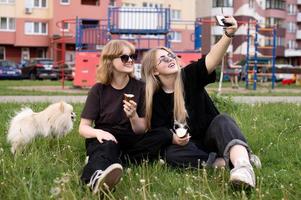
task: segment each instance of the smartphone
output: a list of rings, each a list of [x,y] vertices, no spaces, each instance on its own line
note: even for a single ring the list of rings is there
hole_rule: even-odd
[[[225,22],[225,17],[221,15],[217,15],[219,16],[216,16],[216,20],[219,26],[227,27],[232,26],[232,23],[229,23]]]

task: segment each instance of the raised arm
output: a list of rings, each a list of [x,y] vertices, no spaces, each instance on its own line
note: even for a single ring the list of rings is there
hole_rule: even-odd
[[[217,65],[220,63],[230,44],[231,44],[232,38],[234,35],[237,29],[237,21],[231,16],[232,17],[227,17],[226,16],[225,21],[232,24],[232,26],[228,27],[225,28],[225,31],[222,37],[211,49],[207,56],[205,61],[206,63],[207,70],[209,74],[216,69]]]

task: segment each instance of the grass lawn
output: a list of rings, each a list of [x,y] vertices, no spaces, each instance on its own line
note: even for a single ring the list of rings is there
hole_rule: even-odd
[[[68,88],[72,88],[73,84],[72,81],[64,81],[64,90],[62,90],[62,83],[61,81],[41,80],[34,80],[36,81],[28,80],[0,80],[0,95],[4,96],[5,95],[14,95],[18,96],[23,95],[84,95],[80,90],[77,94],[77,92],[71,92],[73,93],[68,92]],[[43,89],[48,86],[55,86],[59,89],[57,90],[51,90]],[[31,89],[24,89],[19,87],[27,87]],[[41,86],[44,88],[40,89],[37,88]]]
[[[217,170],[211,169],[185,170],[173,169],[164,164],[146,162],[139,166],[131,165],[125,168],[122,180],[117,186],[117,190],[113,193],[108,195],[108,199],[127,199],[131,200],[152,199],[172,200],[177,199],[183,200],[192,199],[270,199],[287,199],[294,200],[301,199],[301,155],[301,114],[299,105],[287,104],[273,104],[241,105],[235,104],[228,100],[215,99],[219,108],[223,111],[228,113],[235,118],[246,136],[254,152],[261,157],[263,168],[256,170],[257,180],[257,189],[249,191],[237,190],[228,185],[229,171],[221,169]],[[0,103],[0,195],[1,199],[98,199],[85,187],[81,184],[79,179],[84,163],[85,156],[84,139],[79,136],[78,129],[79,117],[72,132],[65,137],[58,140],[52,139],[39,138],[26,148],[23,154],[15,158],[11,154],[5,137],[9,119],[17,110],[24,106],[29,106],[38,112],[48,105],[44,103],[34,104]],[[83,104],[73,104],[78,117],[82,109]]]
[[[274,89],[272,89],[271,82],[266,82],[262,84],[261,83],[257,84],[257,89],[253,91],[253,86],[254,85],[250,84],[248,89],[245,88],[245,82],[241,82],[239,83],[240,87],[239,89],[233,89],[231,88],[231,84],[229,81],[225,81],[222,83],[221,94],[221,95],[226,96],[301,96],[301,85],[291,84],[293,85],[282,85],[280,81],[276,84]],[[219,82],[214,82],[216,83],[209,84],[206,88],[209,93],[216,92],[217,92],[219,87]]]
[[[29,80],[0,80],[0,95],[4,96],[11,95],[18,95],[16,96],[25,95],[86,95],[88,91],[87,87],[86,89],[73,88],[73,84],[72,81],[65,81],[65,87],[66,88],[62,89],[62,83],[59,81],[42,80],[44,81],[36,80],[35,81]],[[226,96],[301,96],[301,86],[293,84],[294,85],[281,85],[281,83],[277,84],[274,90],[271,89],[271,83],[259,84],[258,83],[257,90],[253,90],[253,86],[250,84],[249,90],[245,89],[245,83],[240,81],[240,90],[232,89],[229,81],[224,81],[222,85],[222,91],[221,95]],[[209,84],[206,88],[209,93],[213,93],[217,92],[219,85],[218,81],[212,84]],[[52,87],[51,90],[49,87],[47,90],[47,86]]]

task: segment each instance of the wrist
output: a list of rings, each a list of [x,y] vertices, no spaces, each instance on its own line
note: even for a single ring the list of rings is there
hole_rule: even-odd
[[[226,29],[224,32],[224,33],[227,37],[232,39],[233,38],[235,34],[233,33],[228,33]]]

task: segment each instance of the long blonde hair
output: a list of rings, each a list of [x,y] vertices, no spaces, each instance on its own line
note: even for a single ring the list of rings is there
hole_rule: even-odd
[[[122,55],[125,47],[129,48],[131,52],[131,54],[135,54],[135,49],[134,45],[127,41],[123,40],[112,40],[106,44],[103,49],[101,53],[99,67],[97,68],[96,77],[97,82],[104,84],[110,84],[113,78],[113,59],[117,58]],[[133,78],[133,73],[131,75]]]
[[[158,48],[152,49],[145,53],[142,60],[142,78],[146,81],[145,98],[145,114],[147,129],[151,128],[152,109],[153,103],[153,96],[155,92],[160,88],[162,84],[158,76],[154,76],[154,71],[157,65],[157,61],[156,56],[158,50],[164,50],[172,54],[172,51],[165,47]],[[184,94],[183,84],[181,76],[181,70],[179,70],[176,77],[174,87],[174,106],[173,111],[174,119],[181,123],[186,123],[187,112],[185,107]]]

